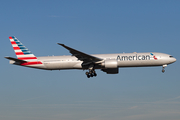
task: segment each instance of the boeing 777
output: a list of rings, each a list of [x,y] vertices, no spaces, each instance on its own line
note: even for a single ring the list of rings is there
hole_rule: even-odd
[[[56,44],[60,45],[68,50],[72,55],[66,56],[55,56],[37,57],[28,50],[16,37],[12,36],[10,37],[9,38],[11,43],[17,57],[18,58],[8,57],[4,57],[10,60],[10,64],[18,65],[28,67],[47,70],[57,70],[74,69],[78,69],[87,70],[86,74],[88,78],[92,77],[97,75],[95,71],[96,69],[100,69],[108,74],[116,74],[119,72],[119,68],[126,67],[139,67],[158,66],[162,66],[162,71],[164,74],[165,70],[164,71],[165,67],[169,64],[173,63],[177,60],[172,56],[167,54],[155,52],[136,53],[136,52],[132,53],[128,53],[108,54],[98,54],[90,55],[67,46],[63,44],[58,43]]]

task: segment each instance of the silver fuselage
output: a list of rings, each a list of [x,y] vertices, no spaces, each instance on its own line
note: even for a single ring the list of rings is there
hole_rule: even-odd
[[[170,55],[162,53],[157,53],[153,52],[154,56],[155,54],[156,59],[149,53],[151,52],[145,53],[138,53],[134,52],[136,53],[127,53],[109,54],[95,54],[91,55],[102,59],[103,59],[102,63],[99,63],[101,64],[95,66],[95,69],[104,69],[103,63],[107,61],[117,61],[117,65],[119,68],[122,67],[137,67],[154,66],[158,66],[167,65],[172,63],[176,61],[176,59]],[[37,57],[38,60],[42,62],[42,64],[32,65],[26,65],[26,67],[30,67],[35,68],[49,70],[53,70],[72,69],[88,69],[87,67],[82,65],[83,63],[83,61],[78,60],[76,57],[72,56],[47,56],[45,57]],[[9,63],[14,64],[18,65],[12,61]]]

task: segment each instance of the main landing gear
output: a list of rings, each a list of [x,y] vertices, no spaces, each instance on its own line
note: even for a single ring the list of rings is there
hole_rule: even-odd
[[[91,70],[91,71],[84,73],[86,74],[88,78],[95,76],[97,76],[96,72],[94,71],[96,70]]]
[[[94,65],[92,64],[91,64],[88,69],[89,69],[89,72],[84,73],[86,74],[88,78],[95,76],[97,76],[97,75],[94,69]]]
[[[164,70],[166,66],[167,68],[167,64],[166,64],[162,66],[162,73],[166,72],[164,71],[166,70]]]

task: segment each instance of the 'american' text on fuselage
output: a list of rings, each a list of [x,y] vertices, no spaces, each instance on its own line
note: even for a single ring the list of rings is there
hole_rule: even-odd
[[[118,54],[117,59],[117,60],[122,61],[130,60],[128,61],[137,60],[150,60],[150,55],[137,55],[137,54],[133,56],[119,56]]]

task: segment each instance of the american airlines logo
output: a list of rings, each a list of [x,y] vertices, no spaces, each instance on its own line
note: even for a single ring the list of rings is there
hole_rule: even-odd
[[[150,53],[153,57],[156,61],[157,60],[156,56],[152,53]]]
[[[118,54],[117,59],[118,61],[133,61],[133,60],[150,60],[151,58],[154,58],[156,60],[158,59],[154,56],[154,54],[150,53],[150,55],[137,55],[137,54],[133,56],[120,56]],[[150,56],[150,55],[152,55]],[[153,56],[151,57],[151,56]]]

